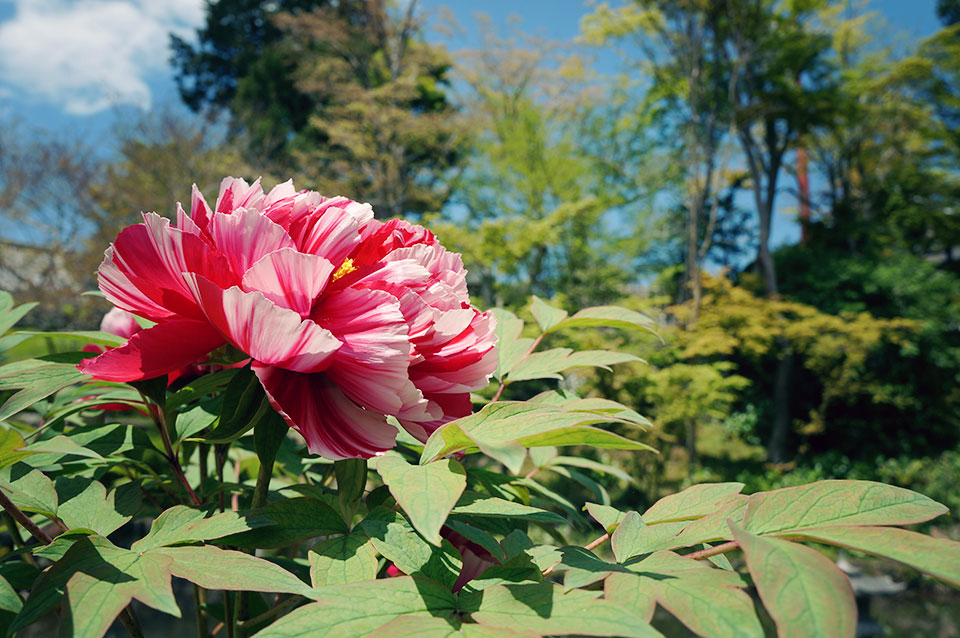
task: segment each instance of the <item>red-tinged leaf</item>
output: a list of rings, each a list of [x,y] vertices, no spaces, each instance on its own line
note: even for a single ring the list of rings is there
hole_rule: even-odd
[[[944,539],[940,539],[898,528],[842,526],[818,528],[789,534],[790,537],[844,547],[897,561],[960,588],[960,543]]]
[[[716,511],[728,502],[743,489],[744,485],[740,483],[715,483],[694,485],[678,493],[663,497],[642,514],[642,518],[647,525],[670,521],[689,520],[703,517]]]
[[[757,536],[732,524],[733,535],[743,550],[749,570],[762,601],[776,624],[779,638],[853,638],[856,632],[857,608],[849,580],[832,561],[815,550],[805,546],[779,539]]]
[[[809,484],[750,495],[742,526],[753,534],[767,534],[807,528],[842,525],[906,525],[924,522],[948,512],[946,507],[930,498],[909,490],[876,482],[845,480],[826,480]]]
[[[252,591],[309,595],[311,588],[287,571],[275,564],[263,559],[236,550],[226,550],[210,545],[199,546],[167,547],[151,550],[146,555],[157,555],[168,556],[173,559],[170,570],[173,575],[190,581],[206,589],[215,589],[239,591]]]

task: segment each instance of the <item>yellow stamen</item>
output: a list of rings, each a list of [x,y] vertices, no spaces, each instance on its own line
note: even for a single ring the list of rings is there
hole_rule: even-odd
[[[358,269],[353,265],[353,259],[347,258],[333,275],[333,282],[344,276]]]

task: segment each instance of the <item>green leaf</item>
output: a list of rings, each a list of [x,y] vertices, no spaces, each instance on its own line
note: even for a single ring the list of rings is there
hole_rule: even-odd
[[[506,584],[521,583],[540,583],[543,579],[540,568],[532,562],[531,557],[525,553],[520,553],[504,563],[491,565],[464,585],[463,591],[479,591],[489,587]]]
[[[632,599],[643,606],[645,618],[652,600],[657,602],[697,635],[721,638],[763,637],[764,633],[756,614],[752,600],[741,588],[744,584],[737,575],[710,567],[707,563],[695,561],[667,552],[657,552],[646,559],[630,566],[636,575],[613,574],[604,584],[605,596],[627,601]]]
[[[246,367],[236,371],[223,394],[221,405],[221,413],[216,427],[198,439],[211,443],[228,443],[234,441],[253,428],[262,420],[273,412],[259,381],[250,368]]]
[[[14,306],[14,301],[11,295],[5,291],[0,291],[0,335],[4,334],[32,309],[38,305],[36,301],[18,306]]]
[[[131,550],[142,552],[154,548],[181,543],[205,541],[217,539],[262,527],[274,526],[273,522],[253,515],[241,516],[235,512],[228,511],[211,515],[206,511],[179,505],[162,512],[153,522],[147,536],[133,543]]]
[[[629,511],[624,516],[611,536],[611,548],[618,562],[623,563],[633,556],[644,553],[644,545],[642,535],[644,525],[639,514],[633,511]]]
[[[23,331],[18,331],[12,336],[24,337],[24,340],[37,339],[47,339],[52,338],[73,340],[85,344],[96,344],[111,347],[115,347],[123,344],[128,340],[113,334],[100,331],[54,331],[50,332],[25,330]],[[0,333],[4,332],[0,329]]]
[[[626,514],[609,506],[587,502],[584,507],[588,512],[608,533],[613,531],[622,520]]]
[[[0,487],[14,504],[22,510],[40,513],[49,518],[55,518],[59,501],[52,481],[39,471],[32,468],[23,463],[16,463],[0,470]]]
[[[473,620],[481,625],[514,630],[534,632],[543,635],[557,635],[612,636],[642,638],[661,636],[646,621],[633,611],[600,598],[599,593],[576,589],[564,593],[563,588],[552,582],[547,581],[537,584],[505,585],[491,587],[475,593],[461,595],[461,609],[470,614]]]
[[[25,442],[22,436],[16,431],[12,429],[0,429],[0,470],[7,467],[29,456],[33,453],[19,449],[25,446]]]
[[[474,451],[491,446],[520,445],[528,447],[538,447],[560,445],[590,445],[603,448],[652,450],[650,446],[589,426],[614,420],[607,414],[574,411],[570,413],[559,406],[521,402],[497,402],[486,406],[474,414],[441,426],[430,437],[425,445],[420,463],[426,463],[456,451]]]
[[[81,381],[86,377],[72,364],[46,363],[45,364],[8,376],[0,376],[0,390],[19,388],[24,388],[11,396],[0,408],[0,421],[6,420],[24,409],[66,387]]]
[[[213,425],[219,417],[219,409],[217,405],[220,402],[202,402],[179,414],[176,420],[176,430],[177,440],[183,440],[192,437]]]
[[[13,621],[17,613],[22,609],[23,603],[17,592],[6,579],[0,576],[0,633],[5,636],[9,627]]]
[[[411,522],[427,541],[438,547],[441,543],[440,530],[451,510],[457,503],[466,486],[466,474],[462,466],[455,460],[447,459],[424,465],[409,465],[402,458],[395,456],[384,456],[378,462],[377,469],[391,493],[410,518]]]
[[[485,517],[510,518],[546,523],[566,523],[566,519],[552,512],[495,497],[488,497],[476,492],[466,491],[452,510],[452,514]]]
[[[346,459],[334,462],[334,467],[337,483],[338,501],[344,521],[351,522],[358,507],[366,485],[368,466],[366,459]]]
[[[60,463],[72,456],[84,458],[90,458],[100,461],[106,461],[99,453],[79,445],[76,440],[63,435],[56,435],[50,438],[33,443],[25,447],[23,451],[29,451],[34,455],[30,462],[32,466],[41,467]]]
[[[56,488],[59,498],[58,516],[69,529],[79,528],[90,530],[102,536],[106,536],[118,529],[133,517],[141,506],[141,493],[137,484],[127,483],[107,493],[106,489],[101,483],[80,477],[62,478],[57,479]]]
[[[316,588],[333,585],[340,585],[375,579],[378,571],[377,551],[370,539],[362,532],[355,531],[349,535],[333,537],[317,543],[308,553],[312,586]]]
[[[840,526],[838,527],[826,527],[789,533],[791,538],[828,544],[847,548],[897,561],[960,588],[960,543],[944,539],[936,538],[899,528]]]
[[[731,524],[734,536],[744,553],[749,570],[762,601],[776,624],[780,638],[851,638],[856,634],[856,605],[849,581],[834,563],[817,551],[805,546],[778,539],[760,537]]]
[[[494,308],[490,311],[494,316],[497,322],[495,333],[498,339],[497,345],[498,367],[493,376],[500,381],[526,353],[533,344],[534,340],[520,336],[523,330],[523,322],[512,313],[501,308]]]
[[[596,327],[607,327],[636,330],[644,330],[656,335],[655,329],[656,323],[645,315],[625,308],[613,306],[599,306],[584,309],[564,320],[559,322],[546,332],[553,332],[564,329]]]
[[[946,507],[927,497],[909,490],[871,481],[828,480],[750,495],[742,524],[745,529],[755,534],[767,534],[806,528],[841,525],[904,525],[924,522],[948,512]]]
[[[241,547],[273,548],[286,546],[314,537],[335,534],[345,534],[349,530],[340,516],[329,504],[317,499],[308,497],[300,497],[273,502],[265,507],[251,512],[249,516],[267,521],[274,524],[260,526],[245,532],[223,537],[219,542],[226,545]]]
[[[568,466],[591,470],[603,474],[613,476],[627,483],[634,483],[635,479],[627,473],[617,467],[578,457],[561,456],[557,456],[548,462],[547,467],[554,466]]]
[[[546,332],[566,318],[568,314],[565,310],[559,309],[549,305],[538,297],[532,296],[531,311],[542,331]]]
[[[644,522],[648,525],[670,521],[688,520],[703,517],[716,511],[728,502],[743,489],[744,485],[740,483],[715,483],[694,485],[678,493],[661,498],[642,515]]]
[[[166,404],[168,410],[174,410],[183,405],[189,404],[200,398],[205,397],[226,387],[235,376],[239,373],[241,369],[229,368],[210,374],[205,374],[192,381],[168,398]]]
[[[652,619],[655,611],[657,601],[650,587],[637,587],[638,578],[634,575],[626,573],[612,573],[604,579],[604,598],[611,602],[632,610],[649,623]]]
[[[364,636],[399,616],[414,615],[425,618],[452,614],[456,608],[456,602],[451,593],[441,585],[430,580],[411,577],[399,577],[382,580],[326,587],[315,591],[313,595],[317,602],[297,609],[256,634],[254,638],[353,638]]]
[[[66,592],[66,602],[61,617],[61,635],[79,638],[98,638],[104,634],[120,611],[134,598],[155,609],[179,617],[180,613],[171,588],[170,569],[172,559],[166,556],[145,554],[119,548],[101,536],[89,536],[78,540],[59,561],[40,576],[23,608],[11,627],[10,632],[15,632],[38,619],[53,607]]]
[[[737,495],[715,512],[687,524],[663,549],[671,549],[691,546],[708,542],[733,540],[732,533],[728,524],[731,520],[737,524],[741,524],[749,497],[741,495]]]
[[[460,573],[462,565],[461,556],[449,541],[444,540],[439,548],[427,543],[400,514],[380,508],[374,511],[360,524],[361,528],[370,539],[376,550],[405,574],[413,576],[422,576],[444,584],[451,589]]]
[[[252,591],[309,595],[313,590],[292,574],[275,564],[263,559],[238,551],[222,549],[211,545],[198,546],[167,547],[150,550],[147,554],[167,556],[173,559],[170,570],[173,575],[190,581],[206,589],[214,589],[238,591]]]
[[[555,348],[549,350],[533,353],[523,359],[513,366],[507,376],[509,382],[534,379],[553,378],[557,379],[562,378],[559,373],[569,369],[580,367],[601,367],[609,370],[608,366],[620,363],[642,360],[632,354],[596,350],[575,352],[567,348]]]

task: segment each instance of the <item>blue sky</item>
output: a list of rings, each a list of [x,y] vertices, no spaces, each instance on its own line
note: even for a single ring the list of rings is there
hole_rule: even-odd
[[[95,139],[132,109],[144,109],[178,102],[169,64],[168,33],[173,32],[189,37],[203,21],[203,0],[0,0],[0,119],[11,116],[28,125]],[[506,25],[512,15],[524,30],[550,39],[569,40],[578,34],[580,18],[590,10],[591,1],[575,0],[420,0],[420,7],[436,21],[443,11],[450,11],[463,28],[463,32],[452,40],[431,29],[427,36],[445,44],[453,51],[479,45],[474,13],[481,9],[497,25]],[[939,26],[935,14],[935,0],[874,0],[869,7],[883,13],[890,27],[889,37],[895,37],[905,47],[935,32]],[[788,218],[775,226],[775,243],[794,240],[797,230]],[[599,65],[612,65],[613,56],[600,56]]]

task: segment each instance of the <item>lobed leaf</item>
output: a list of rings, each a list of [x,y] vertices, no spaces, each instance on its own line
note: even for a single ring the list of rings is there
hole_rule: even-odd
[[[412,577],[398,577],[376,581],[325,587],[316,591],[313,595],[317,602],[298,608],[256,634],[254,638],[313,638],[319,636],[326,638],[353,638],[366,635],[398,617],[412,615],[421,618],[452,615],[457,605],[451,593],[443,586],[430,580]]]
[[[568,316],[568,313],[564,310],[551,306],[536,296],[532,296],[531,311],[542,332],[547,332]]]
[[[461,609],[479,624],[503,629],[526,631],[548,636],[555,635],[612,636],[638,638],[647,638],[661,636],[641,616],[632,610],[600,598],[599,593],[576,589],[566,592],[556,583],[545,581],[537,584],[499,585],[478,592],[461,595]]]
[[[144,555],[171,557],[172,561],[169,568],[173,575],[190,581],[206,589],[216,589],[236,591],[251,591],[310,595],[313,590],[291,573],[271,562],[242,552],[222,549],[211,545],[155,548]]]
[[[375,579],[378,571],[377,550],[365,533],[356,530],[352,533],[344,536],[336,536],[317,543],[308,553],[311,581],[314,588],[336,585],[340,585]]]

